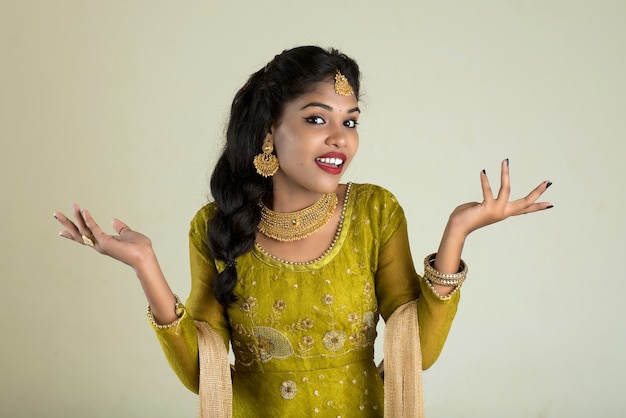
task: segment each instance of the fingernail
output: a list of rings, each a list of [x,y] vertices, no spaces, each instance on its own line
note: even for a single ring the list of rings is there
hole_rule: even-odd
[[[548,181],[546,185],[546,189],[550,187],[553,183],[549,181]]]
[[[555,207],[552,205],[548,206],[545,208],[548,209]]]
[[[506,165],[508,168],[509,164],[509,158],[506,158]]]
[[[55,213],[54,212],[52,216],[56,219],[58,220],[58,219]]]
[[[486,174],[486,170],[484,169],[482,170],[483,174],[487,175]]]

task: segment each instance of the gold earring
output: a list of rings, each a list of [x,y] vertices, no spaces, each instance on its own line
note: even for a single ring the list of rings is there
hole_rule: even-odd
[[[264,177],[271,177],[277,172],[279,167],[279,163],[277,157],[272,153],[274,148],[272,143],[268,141],[264,143],[262,148],[263,152],[255,156],[253,163],[255,167],[258,174]]]

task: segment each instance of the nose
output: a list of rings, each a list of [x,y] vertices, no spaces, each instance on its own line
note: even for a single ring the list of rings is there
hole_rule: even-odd
[[[326,139],[326,143],[332,146],[339,148],[343,148],[347,146],[347,141],[348,141],[346,129],[341,123],[339,126],[334,125],[330,130]]]

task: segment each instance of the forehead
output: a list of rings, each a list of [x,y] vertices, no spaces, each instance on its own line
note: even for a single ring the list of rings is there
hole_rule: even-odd
[[[355,95],[345,96],[340,95],[335,92],[334,80],[315,83],[310,91],[296,98],[292,101],[287,103],[285,110],[299,110],[311,103],[321,103],[330,107],[335,111],[345,112],[358,106],[358,102]]]

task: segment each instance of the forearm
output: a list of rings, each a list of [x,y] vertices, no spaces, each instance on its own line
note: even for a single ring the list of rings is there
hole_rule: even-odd
[[[458,272],[461,261],[461,257],[466,235],[454,229],[450,222],[446,226],[440,243],[434,263],[434,268],[441,273],[450,274],[454,274]],[[454,290],[454,286],[445,286],[434,283],[431,284],[440,295],[445,296]]]
[[[135,269],[135,271],[140,282],[155,320],[159,324],[168,324],[174,322],[178,317],[175,309],[176,301],[175,297],[168,284],[160,267],[157,259],[153,252],[150,252]]]

